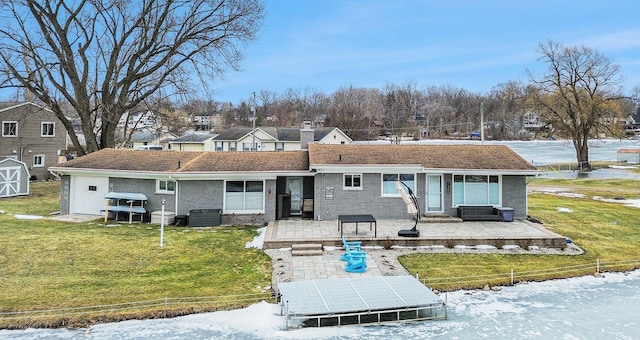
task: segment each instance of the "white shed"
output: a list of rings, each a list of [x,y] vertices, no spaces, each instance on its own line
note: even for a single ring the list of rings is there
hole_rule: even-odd
[[[12,158],[6,158],[1,160],[0,161],[0,197],[7,197],[25,195],[29,195],[29,181],[30,175],[26,164],[25,163]]]
[[[636,148],[634,149],[619,149],[617,152],[617,162],[619,163],[640,164],[640,148]]]

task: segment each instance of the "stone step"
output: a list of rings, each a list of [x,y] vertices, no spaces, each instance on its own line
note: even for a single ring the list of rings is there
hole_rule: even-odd
[[[317,249],[323,249],[323,245],[320,243],[295,243],[291,246],[293,250],[298,250]]]
[[[323,249],[323,245],[319,243],[300,243],[298,244],[292,244],[291,249],[292,247],[292,256],[309,256],[322,255]]]
[[[292,248],[292,256],[313,256],[322,255],[324,251],[316,249],[311,250],[293,250]]]
[[[419,222],[422,223],[460,223],[464,221],[460,218],[454,216],[442,215],[436,215],[434,216],[424,216],[420,218]]]

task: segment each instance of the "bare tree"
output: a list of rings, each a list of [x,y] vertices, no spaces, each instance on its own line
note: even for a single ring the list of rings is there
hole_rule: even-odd
[[[191,77],[196,77],[204,84],[219,77],[226,68],[236,69],[241,56],[241,47],[253,39],[262,22],[264,8],[259,0],[147,0],[134,2],[117,0],[38,1],[34,0],[0,0],[0,14],[3,19],[0,25],[0,88],[23,88],[52,109],[69,133],[72,142],[80,155],[115,145],[114,137],[118,123],[124,113],[142,104],[149,96],[160,93],[166,95],[187,93]],[[80,117],[86,144],[82,146],[70,121],[61,109],[66,103],[70,104]]]
[[[621,97],[621,79],[617,65],[613,65],[610,60],[596,50],[584,46],[576,47],[565,47],[561,44],[550,41],[539,46],[540,59],[548,66],[545,74],[539,78],[535,78],[529,73],[534,90],[533,95],[534,102],[541,116],[566,133],[572,138],[576,153],[578,163],[585,169],[590,169],[588,146],[588,139],[601,128],[611,123],[611,117],[619,115],[621,110],[618,102]]]
[[[490,104],[484,107],[494,106],[493,119],[497,121],[497,125],[493,126],[493,134],[494,139],[512,139],[518,136],[518,132],[522,127],[521,123],[523,118],[525,108],[524,104],[526,100],[525,91],[521,84],[511,81],[512,82],[502,83],[494,86],[485,101]]]

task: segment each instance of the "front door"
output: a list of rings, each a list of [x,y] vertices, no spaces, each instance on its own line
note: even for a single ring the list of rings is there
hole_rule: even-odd
[[[426,196],[426,213],[438,213],[443,211],[442,175],[427,175]]]
[[[303,186],[302,177],[287,177],[287,191],[290,195],[291,201],[291,212],[290,210],[291,215],[301,215],[302,211]]]

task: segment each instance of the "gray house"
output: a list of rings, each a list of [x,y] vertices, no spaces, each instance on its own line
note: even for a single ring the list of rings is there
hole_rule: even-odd
[[[64,156],[66,148],[67,133],[63,125],[58,120],[54,113],[47,108],[30,102],[22,103],[6,103],[0,104],[0,120],[2,124],[2,132],[0,136],[0,158],[11,158],[25,163],[29,170],[30,176],[41,180],[50,177],[48,168],[54,166],[60,162],[60,156]]]
[[[195,209],[220,209],[225,224],[261,224],[268,221],[304,215],[317,220],[334,220],[341,214],[371,214],[380,219],[410,219],[405,204],[395,188],[396,179],[404,182],[416,195],[425,214],[456,215],[458,206],[488,206],[513,208],[515,218],[525,218],[527,211],[526,177],[537,174],[538,170],[508,147],[499,145],[369,145],[309,144],[308,150],[273,152],[215,152],[145,151],[105,149],[58,165],[50,170],[62,179],[60,213],[101,214],[104,204],[104,196],[109,192],[128,192],[145,194],[148,198],[147,211],[160,210],[163,198],[167,210],[179,215],[188,215]]]

